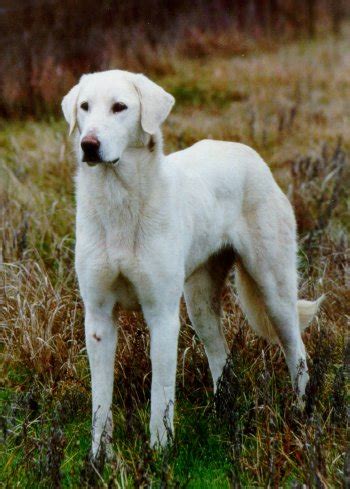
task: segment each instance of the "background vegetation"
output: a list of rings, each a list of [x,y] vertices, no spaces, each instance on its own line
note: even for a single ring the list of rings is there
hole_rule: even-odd
[[[346,453],[349,352],[346,337],[349,315],[349,163],[350,139],[349,26],[343,20],[347,6],[344,2],[258,1],[213,2],[209,12],[206,1],[162,5],[157,1],[127,4],[101,0],[99,10],[92,2],[10,2],[0,8],[4,53],[1,58],[0,183],[2,247],[2,341],[0,483],[5,487],[303,487],[350,487],[349,457]],[[150,385],[149,336],[141,317],[136,314],[122,316],[114,392],[115,460],[92,468],[88,458],[90,439],[90,382],[83,336],[83,312],[73,268],[74,232],[74,159],[64,123],[57,113],[61,96],[84,71],[110,67],[124,67],[149,74],[176,97],[177,103],[164,128],[167,152],[181,149],[204,137],[245,142],[260,151],[295,207],[300,237],[300,296],[311,299],[328,294],[320,315],[305,334],[311,373],[304,413],[297,410],[281,350],[254,336],[237,306],[232,274],[224,294],[223,322],[232,350],[218,394],[215,400],[203,348],[191,329],[184,306],[181,311],[182,326],[178,363],[176,435],[172,448],[156,454],[147,447]]]
[[[344,19],[350,12],[349,0],[226,0],[191,0],[164,1],[160,0],[131,0],[125,1],[99,0],[97,7],[96,0],[2,0],[0,7],[1,50],[0,65],[1,80],[0,89],[0,115],[7,116],[32,114],[42,117],[44,113],[60,113],[60,99],[82,73],[105,69],[112,66],[158,75],[173,74],[173,58],[186,57],[205,60],[207,56],[222,56],[243,55],[257,50],[257,46],[272,49],[282,42],[301,37],[311,38],[330,32],[337,34],[341,32]]]

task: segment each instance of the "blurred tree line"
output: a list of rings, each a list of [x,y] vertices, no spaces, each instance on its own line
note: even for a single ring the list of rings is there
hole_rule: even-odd
[[[2,0],[0,7],[1,56],[0,61],[0,116],[37,115],[44,111],[56,110],[62,93],[73,84],[81,73],[108,68],[112,66],[154,72],[167,71],[170,65],[164,62],[165,53],[179,53],[186,56],[203,56],[217,50],[226,55],[234,55],[247,48],[244,41],[248,38],[257,42],[264,40],[276,42],[301,36],[313,37],[325,31],[340,32],[343,19],[349,12],[348,0],[213,0],[209,2],[204,0],[179,0],[175,1],[149,0],[137,1],[97,0]]]

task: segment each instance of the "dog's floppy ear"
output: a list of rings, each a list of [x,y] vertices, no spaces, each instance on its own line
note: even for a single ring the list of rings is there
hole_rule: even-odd
[[[134,79],[134,84],[139,95],[141,107],[141,124],[144,131],[149,134],[154,134],[165,120],[169,114],[171,109],[175,102],[174,97],[165,91],[165,90],[142,74],[137,74]]]
[[[79,84],[77,84],[66,94],[62,101],[62,110],[65,118],[69,125],[69,136],[73,133],[76,123],[77,115],[77,101],[80,88]]]

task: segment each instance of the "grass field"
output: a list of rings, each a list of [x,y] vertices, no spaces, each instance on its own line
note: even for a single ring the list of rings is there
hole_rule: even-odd
[[[297,410],[283,356],[278,347],[270,346],[251,332],[237,304],[232,279],[225,290],[223,318],[232,353],[215,400],[203,347],[190,328],[184,306],[181,311],[182,330],[180,339],[177,386],[176,437],[172,446],[159,454],[148,449],[150,369],[148,332],[141,317],[135,314],[121,317],[114,395],[115,460],[94,469],[88,461],[91,408],[89,372],[83,338],[83,313],[73,267],[74,233],[74,160],[65,123],[46,116],[45,121],[1,121],[0,144],[3,281],[1,406],[2,442],[0,449],[0,484],[5,487],[178,487],[201,488],[248,487],[337,487],[350,483],[350,461],[346,454],[349,348],[346,354],[346,334],[349,318],[349,247],[350,57],[347,32],[340,38],[325,37],[311,42],[301,41],[274,49],[232,58],[213,55],[197,60],[168,58],[169,72],[156,80],[177,97],[177,104],[164,128],[166,151],[175,151],[203,138],[240,141],[252,146],[263,155],[295,207],[300,235],[300,296],[311,300],[326,292],[327,297],[318,318],[305,334],[311,372],[304,413]]]

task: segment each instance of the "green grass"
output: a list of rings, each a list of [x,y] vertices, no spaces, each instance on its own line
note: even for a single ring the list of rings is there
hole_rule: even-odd
[[[2,391],[1,402],[6,408],[17,403],[17,410],[13,419],[5,410],[6,419],[15,423],[12,427],[16,433],[8,434],[6,448],[0,455],[0,463],[3,468],[1,477],[4,483],[15,479],[26,487],[47,487],[54,471],[48,452],[52,445],[63,443],[65,448],[60,467],[62,487],[78,487],[83,479],[91,440],[90,427],[89,407],[87,403],[79,412],[69,415],[57,402],[49,408],[50,401],[46,398],[39,400],[29,399],[31,410],[22,395],[15,397],[11,389]],[[228,487],[228,475],[230,471],[230,462],[221,435],[222,430],[219,425],[215,426],[212,416],[208,419],[205,408],[195,408],[187,403],[179,403],[177,411],[177,421],[178,428],[176,444],[166,453],[152,454],[145,445],[147,437],[147,426],[143,422],[139,427],[143,430],[142,439],[137,431],[128,432],[125,427],[125,412],[115,406],[115,436],[118,441],[115,445],[116,456],[122,458],[126,474],[136,469],[148,450],[151,458],[150,467],[138,467],[139,472],[145,471],[147,480],[157,482],[157,476],[176,481],[182,486],[194,487]],[[105,467],[104,474],[106,480],[115,476],[113,462],[111,467]],[[148,417],[148,407],[142,414],[143,421]]]

